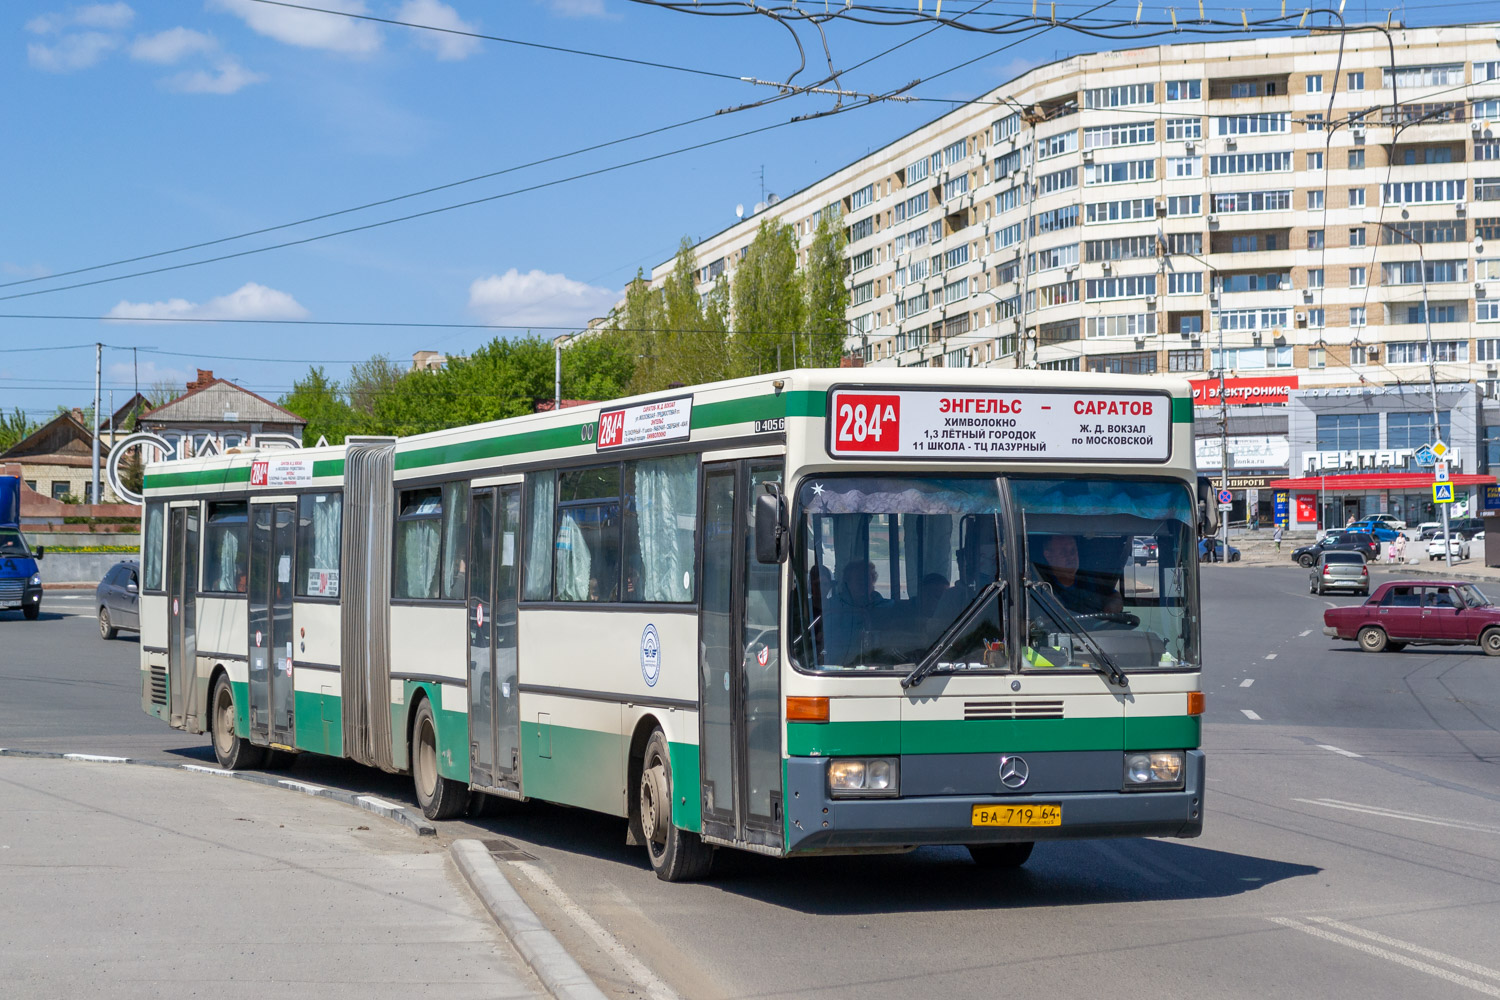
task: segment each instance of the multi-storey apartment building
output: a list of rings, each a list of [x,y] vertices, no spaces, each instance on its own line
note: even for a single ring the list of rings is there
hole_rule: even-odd
[[[1033,367],[1131,373],[1177,373],[1203,382],[1199,403],[1219,408],[1217,368],[1226,370],[1228,402],[1254,438],[1230,449],[1231,469],[1241,483],[1305,478],[1357,471],[1380,475],[1411,465],[1406,445],[1432,435],[1407,415],[1431,404],[1404,386],[1426,382],[1429,359],[1441,383],[1468,384],[1467,412],[1450,411],[1445,423],[1470,429],[1458,445],[1461,474],[1484,473],[1491,420],[1482,412],[1500,366],[1500,23],[1391,29],[1395,61],[1380,30],[1181,44],[1080,55],[1039,67],[764,209],[794,227],[805,250],[822,212],[838,206],[849,238],[848,352],[875,365]],[[757,214],[701,242],[696,249],[703,290],[745,252],[763,215]],[[1377,484],[1323,508],[1324,519],[1411,502]],[[1199,465],[1217,466],[1221,449],[1205,425]],[[1270,493],[1245,497],[1270,516]],[[1309,420],[1291,420],[1294,404],[1309,409]],[[673,267],[669,259],[652,272],[659,282]],[[1329,391],[1352,386],[1371,390],[1348,396]]]

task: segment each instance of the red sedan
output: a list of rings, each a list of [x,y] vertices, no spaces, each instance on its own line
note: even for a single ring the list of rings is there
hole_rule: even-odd
[[[1420,581],[1397,581],[1383,584],[1361,605],[1335,608],[1324,611],[1325,635],[1358,642],[1364,652],[1397,651],[1408,644],[1479,644],[1487,655],[1500,656],[1500,610],[1471,582],[1424,580]]]

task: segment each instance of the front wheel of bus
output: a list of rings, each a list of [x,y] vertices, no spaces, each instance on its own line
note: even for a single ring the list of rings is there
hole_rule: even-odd
[[[250,741],[236,734],[236,712],[232,687],[226,675],[221,674],[216,681],[211,699],[212,742],[216,758],[221,767],[227,770],[257,769],[265,762],[266,748],[253,745]]]
[[[465,783],[441,777],[438,767],[438,753],[435,723],[430,701],[424,700],[418,710],[413,724],[412,757],[411,769],[417,800],[425,816],[431,820],[447,819],[462,814],[468,805],[469,791]]]
[[[1034,847],[1034,842],[1018,842],[1014,843],[980,845],[968,845],[967,849],[976,865],[982,868],[995,869],[1004,869],[1021,867],[1028,860]]]
[[[713,859],[713,848],[703,842],[697,834],[678,828],[672,821],[673,788],[668,744],[663,732],[658,728],[650,736],[643,755],[639,797],[640,823],[652,868],[660,879],[671,882],[690,881],[708,875]]]

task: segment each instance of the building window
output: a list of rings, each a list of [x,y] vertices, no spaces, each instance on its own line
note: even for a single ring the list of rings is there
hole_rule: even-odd
[[[1255,212],[1284,211],[1291,209],[1291,190],[1269,190],[1243,192],[1217,193],[1212,195],[1212,211],[1219,214],[1229,214]],[[1322,192],[1316,192],[1320,198]]]
[[[1203,251],[1203,237],[1201,231],[1191,233],[1170,233],[1166,235],[1167,245],[1168,254],[1192,254],[1201,255]]]
[[[1491,177],[1489,178],[1476,178],[1474,188],[1474,197],[1476,201],[1500,201],[1500,177]]]
[[[1210,173],[1214,175],[1286,172],[1292,170],[1292,153],[1288,151],[1245,153],[1215,155],[1210,158]]]
[[[1324,231],[1320,229],[1308,230],[1307,235],[1307,248],[1310,250],[1321,250],[1324,246]]]
[[[1351,227],[1349,230],[1349,241],[1348,245],[1351,247],[1360,247],[1366,245],[1366,231],[1364,227]]]
[[[1351,169],[1362,169],[1365,165],[1365,149],[1351,149],[1348,151],[1347,166]]]
[[[1086,186],[1123,183],[1155,179],[1155,159],[1142,159],[1103,164],[1089,164],[1084,166],[1084,182]]]
[[[1349,325],[1352,327],[1366,327],[1366,307],[1361,306],[1349,308]]]
[[[1111,108],[1132,105],[1155,103],[1154,84],[1146,83],[1091,89],[1085,91],[1085,109]]]
[[[246,593],[248,560],[248,506],[246,502],[209,503],[204,531],[202,588],[205,592],[220,593]]]
[[[1430,318],[1430,322],[1435,324],[1464,322],[1467,318],[1467,308],[1458,303],[1433,303],[1425,310],[1421,303],[1405,306],[1405,322],[1409,324],[1423,324]],[[1439,358],[1437,360],[1467,360],[1467,358],[1459,359]]]
[[[1201,271],[1168,273],[1167,295],[1201,294],[1203,290],[1203,275]]]
[[[1200,371],[1204,370],[1204,352],[1200,350],[1174,350],[1168,352],[1168,371],[1173,372],[1179,372]]]
[[[1467,281],[1467,260],[1429,260],[1424,263],[1419,261],[1397,262],[1388,262],[1383,265],[1383,283],[1393,285],[1432,283],[1450,283]]]
[[[1142,198],[1092,203],[1085,204],[1085,224],[1110,223],[1154,218],[1154,198]]]
[[[1166,163],[1166,177],[1171,178],[1193,178],[1202,176],[1202,158],[1195,156],[1187,156],[1185,157],[1168,157]]]
[[[1305,117],[1305,123],[1306,131],[1311,132],[1320,132],[1324,131],[1324,113],[1308,113]]]
[[[1175,141],[1194,140],[1202,138],[1202,119],[1193,117],[1191,118],[1166,118],[1165,123],[1165,141]]]
[[[1252,331],[1259,330],[1278,330],[1288,326],[1288,311],[1283,308],[1267,308],[1255,309],[1231,309],[1221,310],[1219,314],[1220,328],[1227,331],[1244,330]]]
[[[1307,276],[1307,287],[1310,289],[1324,288],[1324,269],[1320,268],[1308,269]]]
[[[1367,269],[1362,266],[1349,268],[1349,287],[1365,287],[1367,284]]]
[[[1361,344],[1352,344],[1349,349],[1349,364],[1352,366],[1362,366],[1368,363],[1368,352],[1366,347]]]
[[[1088,371],[1099,372],[1129,374],[1145,374],[1157,372],[1158,359],[1156,352],[1134,352],[1128,353],[1094,356],[1088,358]]]
[[[1364,188],[1349,188],[1347,201],[1348,207],[1363,207],[1366,203],[1366,192]]]
[[[1174,320],[1176,328],[1173,332],[1186,335],[1201,334],[1203,326],[1203,318],[1200,313],[1180,314]]]
[[[1321,93],[1323,90],[1323,78],[1321,74],[1308,74],[1305,78],[1306,93]]]
[[[1078,134],[1076,130],[1070,130],[1037,140],[1037,160],[1047,159],[1077,150]],[[1019,166],[1018,158],[1015,166]]]
[[[1350,91],[1360,91],[1364,90],[1365,75],[1363,71],[1348,72],[1348,85],[1347,89]]]
[[[1428,344],[1424,341],[1392,342],[1387,344],[1387,359],[1389,364],[1408,364],[1427,363],[1429,359]],[[1432,345],[1431,361],[1438,363],[1468,363],[1468,341],[1435,341]]]
[[[1137,337],[1151,335],[1156,332],[1156,314],[1152,312],[1136,314],[1092,317],[1087,318],[1086,336],[1091,339],[1115,337]]]
[[[1040,343],[1044,345],[1075,341],[1080,339],[1080,320],[1074,319],[1040,324],[1038,328],[1038,338]]]
[[[863,186],[851,194],[850,211],[856,211],[871,204],[874,197],[874,189],[873,184]]]
[[[1316,415],[1316,429],[1317,451],[1374,450],[1380,447],[1379,413],[1325,413]]]
[[[1217,134],[1221,136],[1283,133],[1288,131],[1290,117],[1287,112],[1266,114],[1227,116],[1221,116],[1216,119]]]
[[[1155,122],[1130,122],[1124,123],[1084,128],[1084,149],[1093,149],[1117,146],[1151,143],[1156,141]]]
[[[1307,310],[1308,326],[1313,329],[1322,329],[1325,325],[1325,309],[1320,307]]]
[[[1389,68],[1383,69],[1383,85],[1389,89],[1393,84],[1401,88],[1436,87],[1462,85],[1464,81],[1464,64],[1446,64],[1430,66],[1398,67],[1393,70]]]
[[[1080,359],[1076,357],[1070,358],[1040,363],[1039,367],[1043,370],[1066,371],[1080,371]]]
[[[1433,430],[1431,411],[1391,412],[1386,414],[1386,449],[1417,449],[1430,443]],[[1451,440],[1451,411],[1440,411],[1438,417],[1438,433],[1440,439]]]
[[[1476,301],[1476,322],[1493,322],[1500,321],[1500,300],[1489,299]]]
[[[1324,167],[1324,152],[1310,152],[1306,154],[1306,169],[1311,170],[1322,170]]]
[[[1307,192],[1307,206],[1309,210],[1316,211],[1324,209],[1324,193],[1322,190],[1312,189]]]
[[[1391,183],[1382,184],[1382,204],[1456,203],[1465,200],[1466,181],[1462,179],[1456,180],[1437,180]]]
[[[1201,214],[1201,205],[1202,195],[1175,195],[1168,198],[1167,213],[1169,217],[1178,217],[1195,216]]]
[[[1181,80],[1179,81],[1165,81],[1166,101],[1196,100],[1201,98],[1201,80]]]
[[[1481,339],[1476,341],[1476,361],[1494,361],[1500,358],[1500,339]]]
[[[1293,367],[1293,349],[1290,345],[1280,347],[1259,347],[1229,348],[1222,351],[1215,349],[1210,352],[1210,366],[1215,369],[1222,368],[1234,370],[1256,370]]]
[[[1088,279],[1086,283],[1086,298],[1090,301],[1106,299],[1147,296],[1156,294],[1156,275],[1134,276]]]
[[[1326,350],[1322,348],[1310,348],[1308,352],[1308,367],[1312,369],[1321,369],[1326,367]]]

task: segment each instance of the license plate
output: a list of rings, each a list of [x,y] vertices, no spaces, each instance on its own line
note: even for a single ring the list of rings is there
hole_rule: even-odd
[[[977,805],[972,808],[972,826],[1024,827],[1044,827],[1059,826],[1061,822],[1061,804],[1039,804],[1011,805],[1001,804],[997,805]]]

